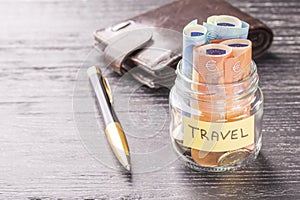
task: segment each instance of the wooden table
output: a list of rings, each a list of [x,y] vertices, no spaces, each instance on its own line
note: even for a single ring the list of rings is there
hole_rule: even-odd
[[[92,31],[130,17],[172,1],[170,0],[133,0],[129,1],[109,0],[98,1],[86,0],[79,1],[63,0],[2,0],[0,4],[0,81],[0,116],[1,120],[0,153],[0,199],[162,199],[300,199],[300,151],[299,144],[300,122],[300,47],[299,38],[300,4],[299,0],[260,0],[248,1],[228,0],[234,5],[260,19],[272,28],[275,35],[273,45],[267,54],[256,60],[259,67],[260,83],[265,95],[263,138],[263,147],[257,160],[246,168],[234,172],[218,173],[195,172],[187,169],[178,160],[154,172],[126,174],[121,169],[113,170],[107,167],[94,156],[90,146],[85,144],[82,138],[83,131],[94,127],[99,116],[95,111],[92,100],[87,101],[87,107],[92,112],[84,113],[81,118],[76,114],[86,107],[84,103],[78,107],[75,96],[83,102],[87,92],[85,86],[81,94],[79,85],[86,84],[80,78],[80,68],[88,63],[97,63],[99,58],[88,55],[92,50],[93,42]],[[168,89],[152,90],[142,86],[130,94],[131,105],[128,116],[137,123],[143,123],[141,130],[159,127],[152,136],[139,138],[138,135],[130,135],[128,139],[134,154],[138,152],[148,152],[169,142],[168,123]],[[113,89],[120,85],[119,76],[107,70]],[[160,117],[154,118],[156,113],[148,110],[163,112]],[[113,159],[108,153],[99,158]],[[124,94],[131,88],[124,86]]]

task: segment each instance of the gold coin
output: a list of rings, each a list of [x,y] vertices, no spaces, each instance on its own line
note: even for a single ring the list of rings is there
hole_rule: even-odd
[[[216,152],[211,152],[203,151],[195,149],[191,149],[191,155],[194,161],[198,164],[202,166],[210,167],[214,167],[218,165],[217,160],[218,162],[218,158],[224,153]]]
[[[221,156],[218,160],[218,165],[221,166],[225,166],[230,165],[242,160],[243,159],[250,155],[250,151],[247,149],[240,149],[236,150],[227,152]]]

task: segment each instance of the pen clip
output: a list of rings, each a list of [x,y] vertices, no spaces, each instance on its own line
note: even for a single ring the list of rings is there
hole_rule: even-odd
[[[111,88],[107,79],[108,78],[106,78],[103,76],[102,75],[102,80],[107,94],[109,98],[110,103],[114,102],[113,101],[111,90]]]

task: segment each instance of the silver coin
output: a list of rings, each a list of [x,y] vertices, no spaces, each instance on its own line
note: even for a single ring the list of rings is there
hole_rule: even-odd
[[[250,155],[250,151],[247,149],[243,149],[245,148],[241,149],[240,149],[227,152],[221,156],[218,160],[218,165],[221,166],[225,166],[230,165],[236,163],[249,156]]]

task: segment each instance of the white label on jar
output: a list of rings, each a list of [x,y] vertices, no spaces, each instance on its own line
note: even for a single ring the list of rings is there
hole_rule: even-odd
[[[239,149],[254,143],[254,138],[255,134],[254,127],[254,115],[252,116],[238,121],[221,123],[217,122],[208,122],[202,121],[184,116],[184,138],[183,145],[195,149],[211,152],[221,152],[234,150]]]

